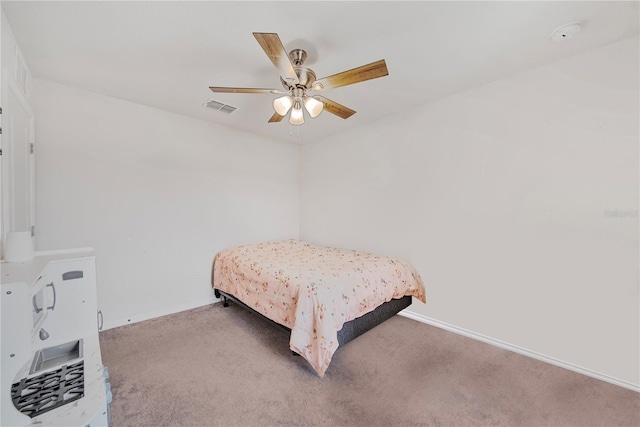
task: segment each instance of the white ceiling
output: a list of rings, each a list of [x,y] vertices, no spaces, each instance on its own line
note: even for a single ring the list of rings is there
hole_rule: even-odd
[[[285,141],[305,143],[501,78],[639,33],[639,3],[610,1],[530,2],[248,2],[177,1],[45,2],[2,1],[2,6],[12,26],[33,76]],[[303,47],[310,55],[305,65],[314,70],[319,78],[385,58],[389,76],[323,92],[325,96],[358,112],[346,121],[326,112],[293,130],[287,121],[269,125],[274,95],[236,94],[213,94],[208,86],[281,88],[278,73],[253,37],[252,32],[277,32],[287,50]],[[553,43],[550,33],[560,25],[576,20],[584,22],[583,31],[571,39]],[[239,108],[231,116],[201,106],[210,98]]]

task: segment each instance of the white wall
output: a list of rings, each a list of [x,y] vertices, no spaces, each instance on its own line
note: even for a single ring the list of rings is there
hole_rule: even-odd
[[[638,186],[639,125],[638,38],[632,38],[472,90],[304,147],[301,153],[301,238],[313,242],[372,251],[405,258],[416,266],[426,282],[428,304],[416,303],[410,308],[416,315],[430,318],[637,385],[640,381],[639,365]],[[611,217],[609,212],[618,210],[628,217]]]
[[[298,237],[298,147],[139,105],[35,79],[37,94],[35,109],[37,146],[36,162],[38,249],[43,250],[91,246],[97,251],[98,303],[108,327],[210,303],[213,297],[210,281],[212,259],[219,250],[231,245],[274,239]]]

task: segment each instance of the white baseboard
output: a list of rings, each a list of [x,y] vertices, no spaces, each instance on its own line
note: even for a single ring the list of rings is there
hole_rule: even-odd
[[[189,310],[214,303],[219,301],[219,299],[212,296],[210,298],[191,302],[175,306],[168,307],[164,309],[137,315],[124,319],[119,319],[111,321],[105,319],[102,331],[151,319]]]
[[[399,314],[405,317],[461,335],[504,349],[520,354],[557,366],[585,375],[623,387],[640,393],[640,385],[631,383],[620,379],[585,368],[548,356],[496,339],[428,317],[406,310],[402,310]]]

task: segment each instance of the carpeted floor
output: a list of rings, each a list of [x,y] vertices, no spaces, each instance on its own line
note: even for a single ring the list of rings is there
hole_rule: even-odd
[[[640,394],[399,316],[395,317],[358,338],[337,351],[324,378],[319,378],[303,358],[291,355],[286,333],[253,314],[233,305],[227,308],[215,304],[208,306],[102,332],[100,336],[104,364],[109,368],[113,397],[111,406],[113,426],[389,426],[441,425],[454,426],[479,425],[532,426],[640,426]]]

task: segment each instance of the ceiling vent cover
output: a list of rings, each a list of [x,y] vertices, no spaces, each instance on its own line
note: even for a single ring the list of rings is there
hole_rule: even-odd
[[[212,109],[228,114],[230,114],[236,110],[238,108],[225,104],[221,103],[217,101],[209,99],[204,105],[204,107],[212,108]]]

